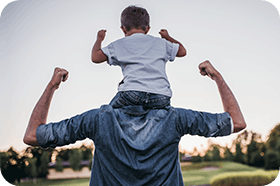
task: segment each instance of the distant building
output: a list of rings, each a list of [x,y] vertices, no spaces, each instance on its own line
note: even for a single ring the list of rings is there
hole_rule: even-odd
[[[185,154],[181,159],[182,162],[191,162],[192,158],[193,157],[189,154]]]

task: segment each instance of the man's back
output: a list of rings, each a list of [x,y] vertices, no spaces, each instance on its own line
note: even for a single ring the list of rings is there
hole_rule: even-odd
[[[103,106],[101,110],[99,117],[100,122],[99,126],[95,140],[95,149],[93,169],[90,185],[178,185],[183,185],[183,181],[181,177],[178,155],[178,143],[180,140],[180,136],[177,131],[175,125],[175,117],[173,108],[157,110],[143,110],[141,106],[131,107],[131,106],[120,109],[116,109],[112,112],[111,106]]]
[[[66,145],[87,138],[92,139],[95,144],[95,148],[90,185],[183,185],[183,182],[178,155],[178,144],[181,137],[185,134],[199,135],[207,137],[229,135],[232,129],[230,116],[228,113],[214,114],[183,109],[175,108],[170,106],[163,109],[144,110],[142,106],[128,106],[118,109],[114,109],[109,105],[104,105],[99,109],[94,109],[84,113],[62,121],[39,126],[37,130],[37,139],[39,144],[43,147],[49,146],[53,147]]]

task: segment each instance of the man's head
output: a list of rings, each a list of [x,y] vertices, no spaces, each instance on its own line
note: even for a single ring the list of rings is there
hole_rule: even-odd
[[[124,9],[121,15],[121,27],[123,27],[128,31],[129,31],[133,28],[138,29],[142,29],[143,31],[147,31],[149,28],[149,24],[150,20],[149,15],[146,9],[140,7],[134,6],[128,6],[128,7]]]

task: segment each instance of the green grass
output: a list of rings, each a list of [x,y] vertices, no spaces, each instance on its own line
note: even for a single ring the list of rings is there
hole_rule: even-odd
[[[211,162],[207,163],[205,162],[203,163],[196,163],[190,166],[194,167],[194,169],[190,169],[186,167],[182,167],[183,172],[183,177],[185,186],[192,185],[198,185],[209,184],[210,181],[212,177],[222,173],[229,172],[251,171],[255,171],[259,169],[256,168],[247,166],[247,165],[240,164],[232,162]],[[218,169],[209,171],[201,170],[201,168],[205,167],[214,166],[212,165],[217,165],[213,167],[221,167]]]
[[[232,162],[204,162],[202,163],[197,163],[190,165],[186,166],[182,166],[182,172],[185,186],[192,185],[198,185],[209,184],[210,181],[212,177],[222,173],[229,172],[254,171],[259,170],[259,169],[245,165]],[[72,179],[50,180],[46,180],[38,179],[36,183],[36,186],[88,186],[89,184],[89,178],[87,179]],[[31,181],[19,184],[19,186],[35,186],[35,184]],[[218,167],[220,168],[216,170],[206,171],[201,169],[205,167]]]

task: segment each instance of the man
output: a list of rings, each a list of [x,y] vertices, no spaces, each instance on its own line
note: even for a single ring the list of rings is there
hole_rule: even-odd
[[[220,73],[213,67],[209,61],[205,61],[199,65],[201,75],[208,76],[215,81],[219,90],[224,108],[225,113],[214,114],[183,109],[169,106],[163,109],[156,109],[146,110],[141,106],[129,106],[117,109],[113,109],[110,105],[103,105],[98,109],[94,109],[66,120],[56,123],[46,124],[48,110],[54,93],[58,88],[61,82],[67,80],[68,73],[65,69],[56,68],[52,78],[35,107],[31,116],[24,138],[24,143],[31,145],[39,145],[43,147],[53,147],[66,145],[87,138],[93,139],[95,146],[95,150],[91,176],[90,185],[126,185],[130,186],[143,185],[184,185],[178,155],[178,144],[181,137],[185,134],[198,135],[208,137],[224,136],[229,135],[233,132],[237,132],[245,128],[246,124],[234,95],[229,88]]]

